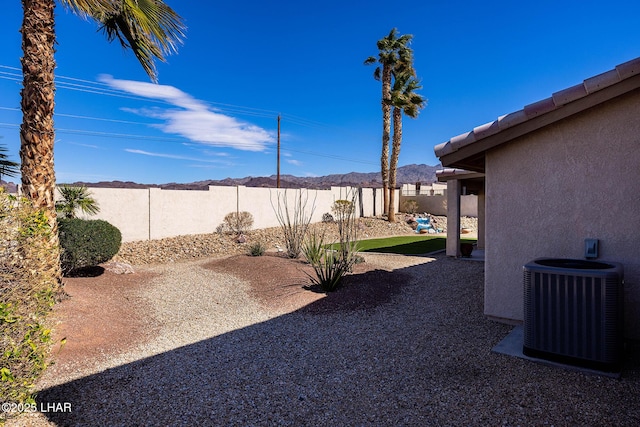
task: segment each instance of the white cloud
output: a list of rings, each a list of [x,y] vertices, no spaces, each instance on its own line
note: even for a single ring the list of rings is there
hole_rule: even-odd
[[[286,162],[293,165],[297,166],[301,166],[303,163],[298,160],[292,159],[287,159]]]
[[[237,119],[219,112],[202,101],[172,86],[127,80],[119,80],[107,75],[101,75],[99,80],[113,88],[139,96],[164,101],[178,108],[124,109],[128,111],[144,116],[161,120],[164,122],[155,126],[166,133],[179,135],[188,139],[193,142],[209,146],[233,148],[248,151],[265,151],[268,145],[274,141],[274,136],[261,127]]]

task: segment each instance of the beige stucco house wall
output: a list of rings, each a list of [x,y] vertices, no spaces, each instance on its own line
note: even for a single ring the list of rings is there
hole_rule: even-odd
[[[523,320],[523,265],[538,257],[574,258],[584,259],[585,238],[600,239],[599,261],[617,261],[624,264],[625,334],[628,338],[640,339],[640,153],[640,60],[636,59],[541,101],[436,147],[436,152],[444,165],[485,173],[485,314],[493,318],[516,322]]]
[[[522,266],[536,257],[584,258],[584,238],[600,239],[600,259],[624,263],[626,288],[627,331],[638,337],[640,320],[640,192],[640,90],[627,95],[517,139],[486,154],[486,195],[485,228],[487,239],[485,246],[485,313],[490,316],[521,320],[523,313]]]

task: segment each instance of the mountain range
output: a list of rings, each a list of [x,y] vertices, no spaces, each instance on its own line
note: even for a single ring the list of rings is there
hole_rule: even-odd
[[[226,178],[222,180],[207,180],[188,183],[142,184],[129,181],[104,181],[92,183],[80,181],[68,184],[75,185],[83,185],[87,187],[118,188],[154,188],[188,190],[205,190],[210,186],[232,186],[241,185],[249,187],[261,187],[276,188],[277,175],[272,175],[267,177]],[[352,172],[344,174],[335,174],[317,177],[298,177],[291,175],[280,175],[280,188],[298,188],[327,189],[333,186],[347,186],[377,188],[382,186],[380,172],[363,173],[359,172]],[[413,184],[419,182],[426,185],[436,181],[435,172],[443,167],[439,165],[433,166],[422,164],[412,164],[397,168],[396,181],[398,186],[408,183]],[[7,188],[15,188],[15,184],[0,181],[0,185],[7,184]]]

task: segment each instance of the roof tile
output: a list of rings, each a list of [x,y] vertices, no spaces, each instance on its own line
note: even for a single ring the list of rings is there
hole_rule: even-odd
[[[465,178],[465,176],[477,176],[478,174],[477,172],[469,171],[464,169],[454,168],[444,168],[436,171],[436,176],[439,181],[442,177],[443,182],[447,178],[456,177]]]
[[[465,146],[472,143],[476,141],[475,135],[471,132],[469,132],[453,137],[450,141],[451,147],[454,151],[458,150],[460,147]]]
[[[620,79],[625,79],[634,75],[640,73],[640,57],[635,59],[631,60],[617,66],[616,67]]]
[[[434,147],[434,151],[437,157],[440,157],[451,153],[454,151],[449,142],[449,141],[439,144]]]
[[[451,153],[467,145],[529,120],[557,109],[565,105],[587,96],[592,93],[634,76],[640,73],[640,57],[618,65],[614,69],[588,79],[582,83],[554,93],[552,97],[527,105],[521,110],[499,117],[496,121],[477,127],[472,131],[454,137],[444,143],[437,145],[434,149],[438,158]]]
[[[527,120],[527,117],[523,109],[518,111],[502,116],[498,119],[498,123],[500,130],[503,130],[516,125],[523,122]]]
[[[584,81],[584,85],[588,93],[592,93],[616,83],[620,81],[620,77],[616,69],[614,69],[590,78]]]
[[[530,104],[524,107],[524,112],[528,119],[537,116],[547,113],[557,108],[552,97],[550,97],[540,101]]]
[[[561,106],[567,104],[585,96],[588,94],[586,89],[583,83],[576,85],[571,87],[557,92],[552,95],[552,97],[556,106]]]
[[[477,127],[473,129],[473,133],[474,133],[477,139],[485,138],[500,131],[497,121],[493,121]]]

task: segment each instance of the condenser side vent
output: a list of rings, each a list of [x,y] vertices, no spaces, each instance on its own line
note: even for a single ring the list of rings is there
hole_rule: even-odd
[[[564,264],[559,260],[549,263],[542,259],[531,262],[524,266],[524,339],[523,354],[530,356],[610,372],[616,372],[620,370],[622,358],[623,334],[623,310],[622,265],[615,263],[602,263],[577,260],[566,260]]]

